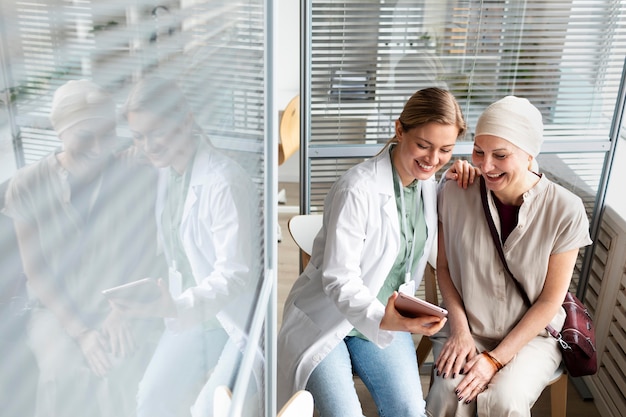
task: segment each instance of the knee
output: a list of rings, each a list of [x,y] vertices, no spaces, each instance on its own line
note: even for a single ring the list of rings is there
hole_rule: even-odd
[[[392,391],[373,392],[372,395],[379,408],[379,414],[382,417],[397,416],[414,416],[418,417],[425,416],[425,401],[423,397],[423,391],[420,383],[410,383],[410,381],[405,381],[408,383],[395,386],[391,385]]]
[[[436,416],[444,415],[444,411],[451,405],[457,406],[458,402],[458,398],[455,392],[456,387],[460,381],[460,379],[443,378],[434,376],[426,400],[426,409],[428,414]]]
[[[390,409],[383,408],[379,409],[379,415],[382,417],[414,416],[419,417],[425,416],[425,403],[420,394],[416,394],[410,399],[405,399],[402,401],[398,401],[394,404],[391,405]]]
[[[491,384],[489,388],[478,396],[477,403],[479,415],[490,416],[515,415],[530,415],[529,411],[534,401],[528,393],[519,387],[519,386],[512,390],[508,387]]]

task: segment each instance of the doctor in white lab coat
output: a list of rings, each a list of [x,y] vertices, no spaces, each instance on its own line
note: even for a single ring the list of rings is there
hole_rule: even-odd
[[[174,82],[156,77],[148,77],[140,81],[129,94],[125,112],[135,144],[159,171],[156,212],[159,240],[169,266],[168,281],[160,280],[161,298],[145,306],[120,306],[124,309],[164,317],[166,326],[139,386],[137,397],[137,416],[162,417],[185,415],[211,415],[213,392],[218,385],[226,385],[232,390],[247,339],[247,328],[255,302],[255,293],[260,275],[261,229],[255,226],[259,210],[258,191],[249,176],[237,163],[212,146],[196,124],[184,97]],[[260,376],[261,362],[256,362],[256,377]],[[256,399],[248,404],[253,408],[258,405]],[[249,390],[251,397],[256,388]]]
[[[449,92],[435,87],[417,92],[410,98],[395,125],[395,136],[378,155],[351,168],[331,188],[325,200],[323,225],[315,239],[310,262],[292,287],[285,304],[283,322],[278,338],[278,403],[280,407],[296,390],[306,389],[312,392],[320,417],[340,417],[363,416],[352,380],[353,372],[359,375],[373,396],[381,415],[416,417],[424,415],[424,405],[411,332],[432,335],[446,322],[436,317],[405,318],[392,307],[398,290],[414,294],[422,279],[427,260],[436,237],[437,224],[435,172],[448,162],[457,139],[465,130],[465,123],[457,102]],[[450,171],[449,178],[469,178],[473,173],[467,163],[460,162]]]

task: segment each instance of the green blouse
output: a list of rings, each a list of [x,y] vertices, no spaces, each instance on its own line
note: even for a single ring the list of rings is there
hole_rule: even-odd
[[[411,248],[413,245],[414,249],[413,261],[409,271],[414,271],[423,253],[427,236],[427,231],[424,213],[423,202],[421,198],[421,185],[417,179],[407,186],[400,188],[399,176],[395,168],[392,163],[392,168],[394,180],[394,191],[396,202],[401,235],[401,243],[399,252],[393,265],[383,285],[377,294],[377,298],[384,306],[393,292],[398,290],[400,285],[404,284],[406,269],[406,265],[409,261]],[[401,192],[404,192],[404,197],[406,221],[407,230],[404,229],[404,223],[402,217],[402,199]],[[347,336],[354,336],[366,338],[354,328]]]

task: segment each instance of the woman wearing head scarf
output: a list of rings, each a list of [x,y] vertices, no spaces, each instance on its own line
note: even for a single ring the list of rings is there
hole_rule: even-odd
[[[116,133],[116,115],[114,102],[106,91],[89,80],[71,80],[57,89],[53,97],[50,119],[63,147],[39,161],[20,169],[12,179],[7,191],[5,213],[13,218],[32,306],[28,328],[29,345],[37,361],[39,372],[36,409],[36,416],[111,416],[130,415],[135,409],[134,394],[125,387],[139,382],[151,349],[147,337],[157,332],[160,324],[155,320],[131,320],[110,306],[101,291],[157,272],[156,228],[145,217],[153,208],[149,190],[144,189],[153,176],[143,168],[131,166],[115,157],[114,150],[120,146]]]
[[[556,341],[544,328],[549,324],[561,330],[565,315],[561,305],[568,289],[579,249],[590,244],[588,220],[581,199],[532,169],[543,140],[542,113],[526,99],[509,95],[489,106],[478,118],[472,160],[483,176],[466,190],[446,183],[439,195],[439,243],[437,273],[444,306],[449,310],[448,322],[441,331],[432,337],[436,371],[427,399],[427,415],[434,416],[530,416],[530,409],[545,387],[559,372],[561,357]],[[491,235],[481,200],[480,182],[484,182],[489,212],[495,224],[507,264],[529,299],[530,307],[504,268]]]
[[[297,391],[307,388],[312,394],[321,417],[347,417],[363,415],[353,382],[353,371],[361,377],[374,399],[381,416],[415,417],[424,415],[424,405],[412,333],[431,335],[446,322],[436,316],[404,317],[393,307],[399,290],[413,296],[421,281],[436,233],[436,185],[433,175],[450,160],[457,138],[465,132],[465,122],[456,99],[447,91],[437,88],[427,88],[416,92],[407,102],[395,125],[395,136],[378,155],[351,168],[333,186],[325,199],[323,225],[314,242],[311,259],[306,268],[294,284],[286,301],[283,322],[278,338],[278,364],[279,406]],[[454,167],[461,182],[470,175],[467,163]]]

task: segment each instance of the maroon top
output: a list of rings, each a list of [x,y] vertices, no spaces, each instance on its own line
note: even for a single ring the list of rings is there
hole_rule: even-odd
[[[514,229],[517,225],[518,221],[518,217],[520,206],[514,205],[509,205],[502,203],[492,192],[492,195],[500,217],[501,239],[503,244]]]

